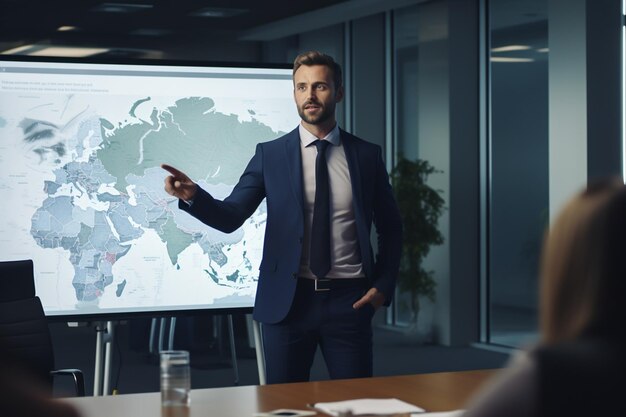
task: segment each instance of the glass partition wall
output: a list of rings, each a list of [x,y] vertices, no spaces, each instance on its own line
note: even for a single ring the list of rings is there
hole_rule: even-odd
[[[446,206],[449,201],[449,93],[448,1],[430,1],[393,11],[393,131],[394,165],[403,157],[417,170],[419,166],[418,161],[425,161],[437,171],[428,176],[427,185],[438,191]],[[438,341],[437,332],[439,318],[446,315],[438,310],[445,309],[444,298],[449,279],[448,213],[444,210],[436,225],[443,238],[443,244],[433,245],[422,263],[422,268],[431,273],[433,287],[432,298],[417,281],[415,268],[404,266],[410,272],[400,277],[397,297],[394,304],[394,324],[406,328],[408,333],[419,336],[427,341]],[[424,236],[423,227],[405,220],[405,234],[412,236]],[[424,202],[414,201],[413,206],[417,211],[419,203],[423,208]]]
[[[487,214],[481,227],[485,237],[483,273],[486,285],[482,300],[485,317],[482,341],[491,344],[513,347],[524,346],[537,338],[538,265],[544,231],[548,224],[550,215],[549,103],[548,66],[549,59],[548,34],[548,0],[486,0],[481,3],[485,10],[487,61],[485,90],[488,104],[479,117],[487,119],[486,156],[483,160],[487,193],[484,197]],[[434,302],[422,294],[417,312],[413,302],[414,294],[400,283],[391,322],[400,327],[416,327],[418,332],[439,342],[436,334],[451,307],[446,299],[455,277],[450,276],[450,176],[455,170],[450,165],[450,74],[462,68],[451,68],[450,17],[452,2],[443,0],[425,2],[392,11],[393,89],[393,160],[395,165],[401,156],[411,161],[425,160],[437,170],[427,181],[429,186],[440,191],[447,207],[437,224],[445,242],[432,247],[424,262],[424,269],[433,272],[435,291]]]
[[[518,347],[532,342],[537,334],[538,265],[544,231],[549,221],[549,193],[548,62],[549,58],[547,0],[497,0],[488,2],[488,48],[489,104],[488,167],[490,184],[488,203],[487,232],[488,236],[487,291],[487,343]]]

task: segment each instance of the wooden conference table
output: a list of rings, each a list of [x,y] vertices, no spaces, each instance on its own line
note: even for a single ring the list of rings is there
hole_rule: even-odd
[[[252,417],[254,413],[281,408],[305,409],[307,404],[311,403],[361,398],[397,398],[421,407],[428,411],[447,411],[462,408],[467,400],[495,371],[491,370],[468,371],[357,379],[269,385],[202,389],[191,390],[191,404],[190,417]],[[62,400],[74,404],[87,417],[161,417],[160,392],[147,393],[100,397],[69,398]]]

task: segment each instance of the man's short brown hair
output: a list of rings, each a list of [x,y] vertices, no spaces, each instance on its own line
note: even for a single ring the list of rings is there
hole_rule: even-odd
[[[297,56],[294,61],[293,68],[293,76],[302,65],[309,66],[320,65],[328,67],[333,73],[333,80],[336,92],[342,87],[342,73],[341,66],[335,62],[332,57],[318,51],[308,51]]]

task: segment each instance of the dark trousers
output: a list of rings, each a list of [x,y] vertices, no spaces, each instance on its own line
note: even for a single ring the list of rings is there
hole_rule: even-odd
[[[332,287],[329,291],[315,292],[314,280],[299,278],[295,298],[291,309],[286,319],[277,324],[263,324],[262,328],[266,367],[266,383],[280,383],[308,381],[317,346],[320,346],[330,377],[336,379],[367,377],[372,376],[373,361],[371,320],[375,309],[369,304],[357,310],[352,307],[353,303],[363,296],[369,288],[365,279],[351,280],[356,283]]]

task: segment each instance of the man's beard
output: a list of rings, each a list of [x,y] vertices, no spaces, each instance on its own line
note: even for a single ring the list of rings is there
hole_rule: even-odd
[[[298,106],[298,113],[302,120],[309,124],[314,125],[320,124],[330,119],[334,114],[335,110],[335,106],[331,106],[327,107],[322,104],[318,102],[305,102],[302,106]],[[321,108],[321,112],[314,114],[307,114],[305,108],[308,104],[313,104]]]

